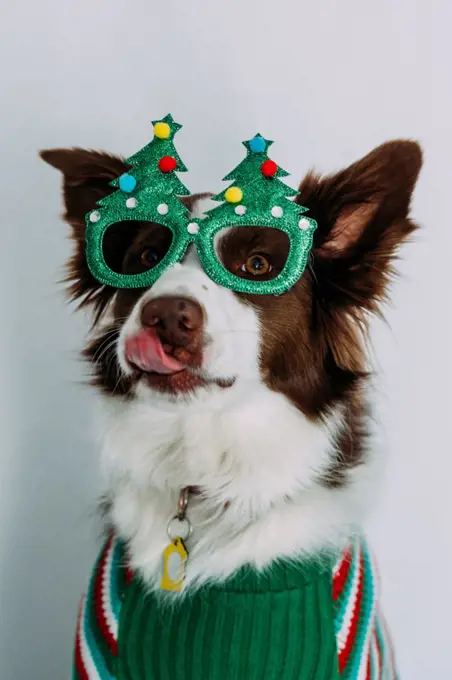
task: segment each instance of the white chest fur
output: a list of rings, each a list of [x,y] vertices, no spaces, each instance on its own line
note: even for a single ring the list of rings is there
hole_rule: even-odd
[[[186,584],[226,578],[241,565],[252,562],[259,568],[277,557],[314,552],[328,544],[340,545],[360,516],[372,482],[370,461],[351,472],[347,486],[335,490],[325,487],[319,480],[334,455],[333,438],[341,422],[340,412],[332,414],[323,422],[313,422],[304,416],[281,395],[271,391],[258,381],[238,381],[236,385],[205,400],[199,399],[184,408],[148,398],[120,404],[108,413],[104,439],[103,456],[112,504],[112,519],[118,533],[129,542],[132,566],[139,571],[150,585],[157,586],[161,570],[162,553],[168,543],[167,524],[176,511],[180,488],[190,485],[199,486],[203,492],[189,503],[188,515],[193,526],[193,533],[187,544],[190,554],[186,574]]]

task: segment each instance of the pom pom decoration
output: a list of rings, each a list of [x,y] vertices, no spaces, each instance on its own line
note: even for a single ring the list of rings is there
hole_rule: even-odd
[[[298,223],[299,228],[303,230],[307,230],[311,228],[311,220],[305,217],[304,217],[300,219]]]
[[[100,213],[97,211],[92,211],[89,216],[89,220],[91,223],[95,223],[99,221],[101,216],[100,217]]]
[[[161,172],[166,173],[172,172],[176,168],[177,164],[177,162],[175,158],[171,156],[163,156],[159,161],[158,166],[161,171]]]
[[[247,210],[246,206],[242,205],[238,205],[235,209],[234,211],[236,215],[242,216],[246,214]]]
[[[238,203],[242,200],[243,196],[243,191],[238,187],[233,186],[226,190],[225,195],[224,197],[227,202],[233,204]]]
[[[131,193],[135,188],[137,183],[135,178],[131,174],[125,173],[119,177],[119,189],[125,193]]]
[[[126,200],[126,207],[130,209],[135,209],[138,203],[137,199],[133,197],[131,197]]]
[[[159,139],[168,139],[170,135],[171,131],[170,125],[167,122],[161,121],[154,123],[154,135]]]
[[[189,234],[194,235],[198,233],[199,231],[199,224],[195,222],[194,222],[187,224],[187,230]]]
[[[169,210],[169,206],[165,203],[162,203],[157,206],[157,212],[161,215],[163,216],[168,214]]]
[[[270,159],[268,159],[262,163],[261,168],[261,172],[264,177],[271,177],[275,176],[278,170],[278,167],[276,163]]]
[[[254,153],[261,153],[265,151],[266,147],[266,141],[262,136],[258,134],[254,138],[250,140],[249,145],[250,150]]]
[[[278,206],[273,206],[271,210],[271,215],[276,218],[280,218],[282,217],[284,212],[282,207]]]

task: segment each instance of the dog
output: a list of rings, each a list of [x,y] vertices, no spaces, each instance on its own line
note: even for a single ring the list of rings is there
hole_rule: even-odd
[[[372,399],[372,374],[367,351],[369,321],[386,300],[397,250],[418,228],[409,216],[411,198],[422,163],[422,153],[417,142],[402,140],[385,143],[346,169],[325,177],[310,172],[302,181],[296,199],[317,222],[309,264],[296,284],[281,296],[236,293],[213,282],[203,270],[193,247],[149,288],[119,289],[100,284],[92,275],[85,256],[85,215],[114,190],[110,184],[130,167],[118,156],[79,148],[44,150],[40,156],[63,174],[64,219],[71,225],[74,248],[67,275],[69,297],[93,312],[93,325],[83,354],[92,367],[93,385],[102,393],[105,410],[100,427],[107,486],[102,505],[109,532],[80,611],[75,656],[75,678],[264,679],[396,678],[392,645],[378,606],[377,571],[360,528],[378,489],[384,453],[376,447]],[[275,268],[288,247],[273,231],[227,229],[216,244],[223,261],[249,277],[250,257]],[[169,246],[151,223],[135,223],[135,230],[120,229],[105,245],[105,258],[121,271],[133,271],[136,262],[145,267]],[[169,541],[168,528],[172,518],[189,519],[191,533],[185,537],[183,593],[161,594],[162,556]],[[279,568],[287,591],[301,593],[298,608],[280,592],[264,599],[260,583]],[[215,205],[208,193],[182,199],[196,219]],[[320,568],[322,554],[336,555],[333,567],[319,586],[309,570]],[[300,590],[296,564],[309,564]],[[153,601],[159,616],[144,614],[146,598]],[[214,593],[223,602],[213,615],[209,608]],[[143,643],[131,642],[131,629],[143,632]],[[124,592],[136,594],[135,611]],[[91,615],[98,633],[86,629]],[[360,629],[359,617],[366,610],[366,624]]]

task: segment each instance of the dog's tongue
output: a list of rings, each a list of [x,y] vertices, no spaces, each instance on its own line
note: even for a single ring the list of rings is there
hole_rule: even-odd
[[[163,349],[162,344],[154,330],[150,329],[142,329],[136,334],[129,337],[126,341],[126,356],[128,360],[144,371],[162,374],[172,374],[183,370],[186,367],[180,362],[166,354]]]

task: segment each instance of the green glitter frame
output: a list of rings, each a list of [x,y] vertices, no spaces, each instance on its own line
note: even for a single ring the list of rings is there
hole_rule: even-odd
[[[202,238],[196,242],[197,251],[204,270],[215,283],[239,293],[275,295],[280,295],[292,287],[300,278],[306,266],[312,244],[312,234],[316,226],[316,222],[310,218],[306,218],[311,223],[312,229],[302,231],[299,227],[285,223],[280,219],[270,218],[264,223],[265,218],[261,216],[251,216],[245,215],[236,218],[235,223],[206,219],[202,227]],[[271,229],[276,229],[287,234],[289,241],[289,252],[284,268],[275,278],[263,281],[247,279],[236,275],[226,269],[216,255],[215,246],[215,237],[219,231],[229,228],[245,228],[254,226]]]
[[[315,220],[304,215],[308,209],[293,202],[289,197],[295,197],[299,193],[278,179],[289,174],[268,158],[268,148],[274,143],[257,133],[254,138],[242,143],[247,150],[246,158],[231,172],[223,180],[233,180],[232,185],[212,199],[223,202],[209,211],[202,225],[202,238],[197,241],[197,249],[203,267],[210,278],[218,284],[240,293],[279,295],[291,288],[300,278],[306,266],[312,245],[313,237],[317,224]],[[222,229],[257,227],[278,230],[286,234],[289,240],[289,251],[286,262],[281,272],[274,278],[262,281],[247,279],[236,275],[226,269],[218,259],[215,250],[215,237]],[[239,202],[227,203],[227,192],[233,187],[239,188],[243,194]],[[272,176],[265,176],[262,171],[263,164],[267,161],[274,164]],[[281,209],[281,216],[274,216],[271,211],[275,208]],[[235,212],[239,207],[247,212],[241,215]],[[256,143],[260,150],[253,150]],[[301,220],[303,227],[299,226]]]
[[[131,216],[129,211],[122,216],[116,215],[114,219],[106,219],[90,225],[86,235],[86,250],[87,262],[93,276],[104,285],[122,289],[132,289],[152,286],[164,272],[169,267],[182,260],[188,248],[196,236],[191,235],[187,231],[186,224],[182,225],[175,224],[173,220],[166,220],[159,214],[157,220],[149,209],[145,208],[140,211],[136,207]],[[103,238],[109,227],[121,221],[142,221],[151,222],[169,228],[173,236],[171,246],[162,260],[154,267],[138,274],[121,274],[111,269],[106,262],[103,253]]]
[[[189,212],[178,197],[190,194],[174,172],[169,173],[155,172],[156,160],[170,153],[177,161],[176,172],[186,170],[173,145],[173,137],[181,126],[169,115],[160,121],[169,124],[170,134],[165,140],[155,137],[149,144],[127,160],[132,166],[130,173],[141,177],[137,191],[124,192],[120,189],[98,202],[99,209],[86,214],[86,253],[88,266],[94,277],[104,285],[122,289],[151,287],[168,268],[182,261],[190,245],[194,243],[204,272],[217,284],[237,292],[258,295],[280,295],[292,287],[300,278],[306,266],[311,248],[316,221],[305,215],[307,209],[288,199],[299,193],[278,179],[289,174],[278,166],[271,177],[262,176],[261,167],[268,158],[267,151],[272,142],[258,135],[243,144],[247,149],[246,158],[223,179],[237,180],[232,184],[242,190],[242,199],[236,203],[225,202],[227,189],[213,198],[222,203],[209,211],[204,218],[190,218]],[[257,227],[280,230],[289,238],[289,253],[283,269],[275,278],[262,281],[246,279],[227,270],[218,258],[215,246],[215,238],[222,229]],[[138,274],[124,274],[113,271],[106,263],[103,252],[103,239],[109,228],[120,221],[143,221],[156,223],[169,229],[173,235],[171,245],[165,256],[156,266]],[[162,203],[170,204],[167,215],[160,214],[157,208]],[[133,209],[126,206],[126,196],[139,200]],[[190,233],[188,226],[198,224],[198,233]],[[276,207],[283,212],[280,216],[274,216],[271,210]],[[256,139],[261,147],[260,151],[252,151]],[[238,214],[234,211],[240,205],[246,214]],[[119,178],[110,184],[119,188]],[[94,212],[97,222],[90,221]],[[298,226],[301,219],[303,227]]]

